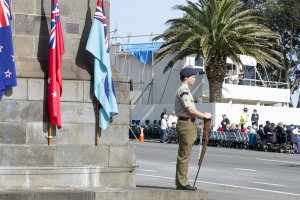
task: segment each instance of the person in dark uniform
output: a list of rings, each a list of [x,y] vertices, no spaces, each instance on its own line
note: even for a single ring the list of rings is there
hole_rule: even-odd
[[[178,89],[176,93],[175,106],[175,111],[178,115],[178,119],[176,129],[177,133],[179,137],[179,146],[177,159],[176,170],[176,179],[175,183],[177,187],[176,190],[196,190],[197,188],[190,185],[187,177],[188,171],[188,165],[191,155],[192,148],[196,138],[196,131],[197,125],[195,124],[196,118],[203,119],[210,119],[213,117],[210,113],[198,111],[195,106],[194,100],[189,88],[190,86],[194,85],[196,78],[195,79],[196,69],[189,67],[185,67],[180,72],[180,77],[182,84]]]
[[[260,123],[259,128],[257,131],[257,134],[259,134],[261,139],[262,140],[266,139],[266,136],[264,135],[266,135],[264,131],[264,127],[262,123],[261,125]]]
[[[263,128],[264,132],[266,135],[271,133],[272,131],[271,125],[270,121],[266,121],[266,123],[264,127]]]
[[[223,120],[221,122],[222,128],[225,129],[227,125],[230,125],[230,121],[227,117],[226,114],[223,114],[222,116]]]
[[[251,117],[252,127],[254,125],[258,126],[259,114],[258,114],[256,109],[254,109],[252,114]]]
[[[277,136],[278,143],[280,144],[280,152],[282,153],[286,145],[287,139],[287,135],[285,129],[284,131],[283,123],[281,122],[279,122],[275,129]]]

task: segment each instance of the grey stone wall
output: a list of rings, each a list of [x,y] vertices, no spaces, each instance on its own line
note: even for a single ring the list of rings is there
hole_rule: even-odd
[[[50,22],[51,18],[50,15],[51,9],[50,0],[25,0],[21,3],[17,0],[11,0],[11,5],[13,16],[13,31],[15,54],[15,58],[17,65],[18,76],[23,77],[45,78],[47,71],[48,46],[49,40]],[[64,62],[63,67],[63,79],[79,79],[90,80],[92,72],[92,65],[93,61],[92,57],[85,49],[85,47],[92,21],[97,1],[95,0],[66,0],[62,1],[59,1],[59,5],[64,41],[66,51],[63,57]],[[107,17],[109,20],[109,0],[105,1]]]
[[[50,0],[11,0],[13,19],[12,27],[18,86],[6,92],[0,104],[0,173],[6,176],[0,176],[0,188],[33,188],[59,186],[64,187],[97,187],[118,186],[135,187],[135,149],[128,144],[129,102],[129,80],[121,75],[115,67],[112,68],[116,91],[119,114],[113,120],[107,130],[101,130],[100,144],[95,147],[95,122],[96,118],[95,101],[93,93],[93,58],[85,49],[86,43],[95,9],[97,0],[60,0],[59,4],[65,48],[62,70],[63,78],[63,90],[61,99],[62,111],[62,128],[54,130],[53,145],[47,146],[48,124],[48,116],[46,95],[47,91],[47,68],[50,22]],[[107,17],[109,18],[109,0],[105,4]]]

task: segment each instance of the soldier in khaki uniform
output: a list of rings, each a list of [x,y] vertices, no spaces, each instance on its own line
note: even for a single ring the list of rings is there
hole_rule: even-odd
[[[175,111],[178,116],[178,120],[176,130],[178,134],[179,138],[179,146],[177,159],[176,172],[176,182],[177,190],[196,190],[197,188],[190,185],[187,177],[188,171],[188,165],[191,155],[192,148],[196,138],[196,131],[197,125],[195,124],[196,118],[203,119],[209,119],[213,116],[209,113],[203,112],[198,111],[195,106],[193,97],[190,91],[189,87],[195,84],[196,77],[195,79],[196,69],[189,67],[185,67],[180,72],[180,77],[182,84],[178,89],[176,93],[175,107]]]

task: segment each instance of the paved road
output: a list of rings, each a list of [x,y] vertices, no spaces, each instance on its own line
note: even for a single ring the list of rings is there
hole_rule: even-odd
[[[295,155],[244,150],[222,148],[212,147],[208,147],[197,181],[196,186],[200,189],[208,191],[209,200],[251,200],[255,199],[260,200],[291,200],[300,199],[300,155]],[[136,146],[137,158],[137,185],[142,186],[150,186],[166,188],[175,188],[174,182],[176,159],[178,145],[174,144],[166,144],[146,142],[144,143],[131,142],[132,145]],[[198,168],[197,164],[198,158],[198,148],[200,147],[195,145],[193,149],[192,158],[190,162],[189,175],[190,183],[193,184]]]

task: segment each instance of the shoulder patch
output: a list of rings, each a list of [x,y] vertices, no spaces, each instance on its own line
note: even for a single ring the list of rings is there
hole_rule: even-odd
[[[186,92],[183,92],[180,94],[180,98],[181,97],[184,95],[188,95],[190,93]]]

